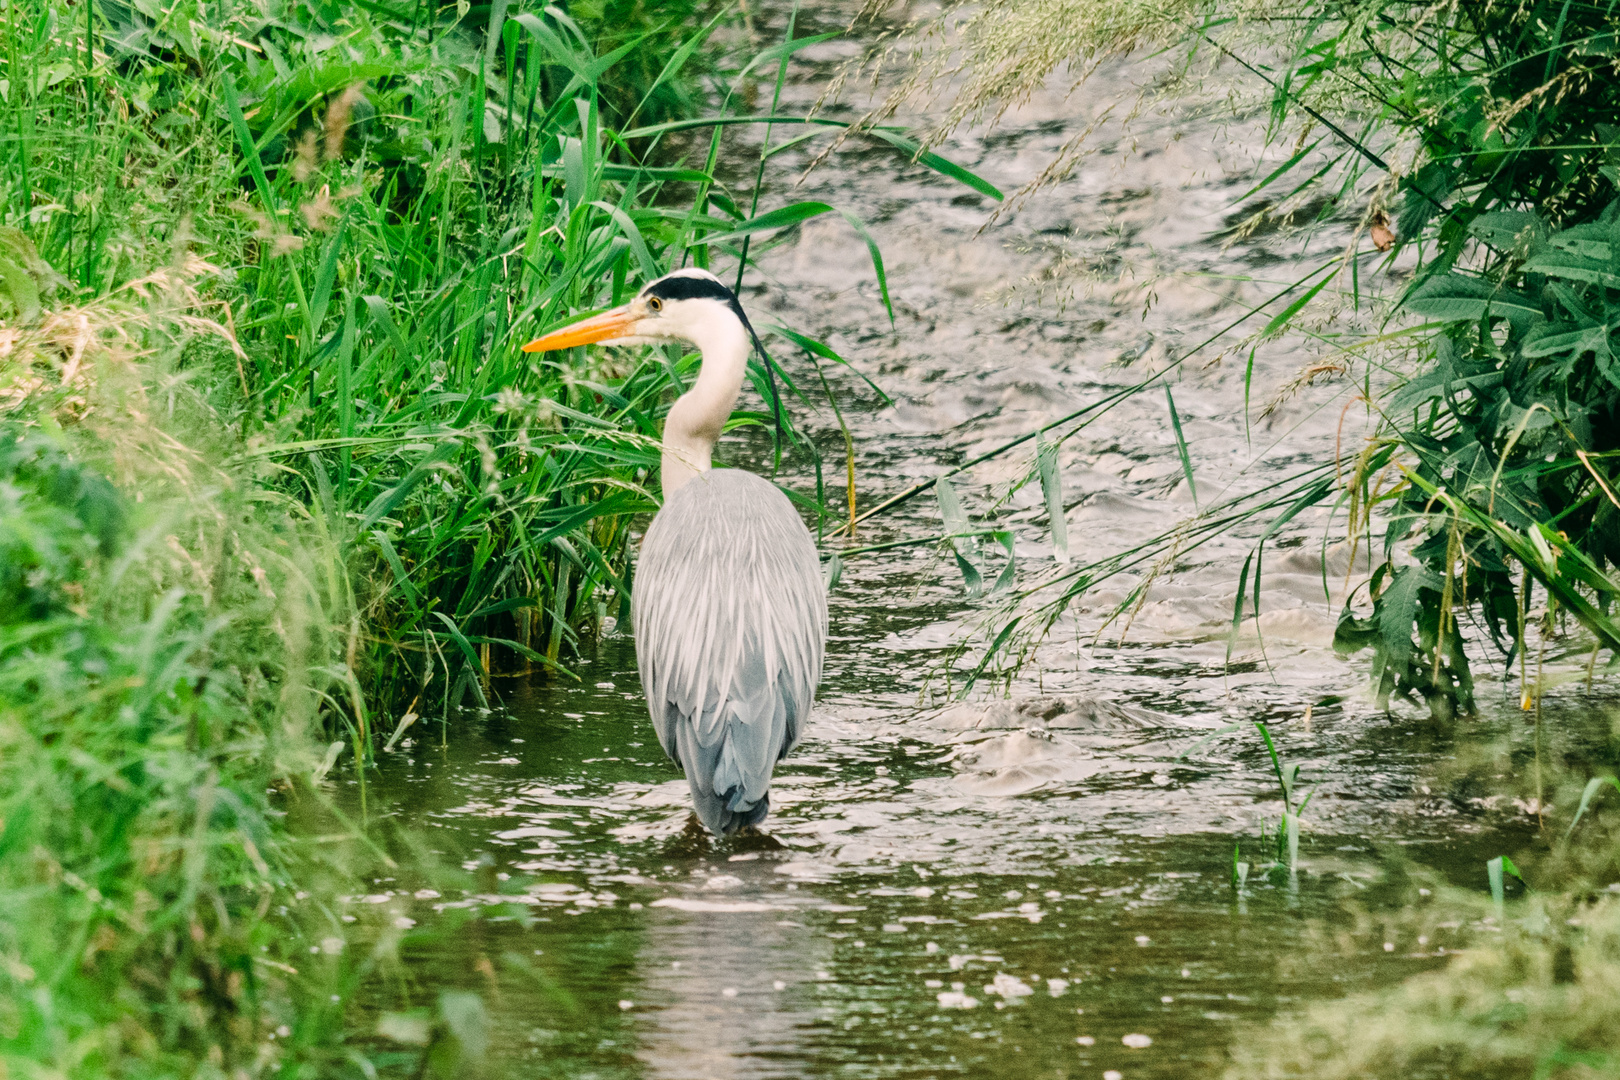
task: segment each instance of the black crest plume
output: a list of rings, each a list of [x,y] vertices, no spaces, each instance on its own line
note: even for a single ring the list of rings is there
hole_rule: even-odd
[[[663,300],[712,299],[725,303],[737,317],[748,333],[766,368],[776,435],[778,463],[780,458],[783,421],[781,401],[776,378],[776,365],[766,350],[733,291],[718,281],[704,276],[666,276],[643,289],[643,296],[654,296]]]

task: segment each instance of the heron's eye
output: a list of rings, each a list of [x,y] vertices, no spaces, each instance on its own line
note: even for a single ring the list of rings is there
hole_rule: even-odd
[[[661,311],[663,307],[663,301],[659,298],[655,296],[648,299],[648,305],[652,311],[657,312]]]

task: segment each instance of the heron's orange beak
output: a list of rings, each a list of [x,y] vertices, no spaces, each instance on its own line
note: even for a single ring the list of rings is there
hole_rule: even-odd
[[[627,336],[633,323],[629,305],[625,305],[549,333],[522,346],[522,351],[530,353],[552,351],[593,343],[608,341]]]

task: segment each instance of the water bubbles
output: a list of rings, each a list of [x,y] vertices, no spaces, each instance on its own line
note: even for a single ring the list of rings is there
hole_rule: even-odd
[[[888,933],[907,933],[909,928],[905,925],[900,923],[885,923],[882,927],[883,932]]]
[[[1387,953],[1391,953],[1395,951],[1395,943],[1387,941],[1383,943],[1383,950]]]
[[[936,979],[929,979],[925,981],[925,987],[929,989],[937,989],[943,986],[943,981]]]
[[[773,990],[778,991],[786,990],[787,983],[782,980],[773,980]]]
[[[960,989],[955,989],[948,991],[942,991],[935,996],[940,1007],[950,1009],[973,1009],[979,1004],[978,1000],[966,994]],[[952,984],[960,988],[963,984]]]
[[[1180,974],[1183,979],[1192,978],[1192,973],[1189,968],[1184,967],[1181,970]]]
[[[1087,1035],[1077,1036],[1075,1042],[1082,1047],[1090,1047],[1095,1045],[1096,1041],[1094,1037]]]
[[[1151,938],[1146,935],[1137,935],[1134,939],[1135,943],[1140,947],[1145,947],[1151,943]]]
[[[727,987],[722,989],[721,993],[722,997],[729,999],[737,998],[738,994],[738,990],[733,987]]]
[[[1124,1046],[1133,1049],[1144,1049],[1152,1045],[1152,1039],[1148,1035],[1137,1033],[1132,1033],[1124,1036],[1121,1041]]]
[[[1049,995],[1055,998],[1060,996],[1067,990],[1070,984],[1068,980],[1060,978],[1048,978],[1046,983]]]
[[[1161,1003],[1166,1004],[1170,1004],[1174,1002],[1174,997],[1169,995],[1165,995],[1160,998]]]
[[[1009,900],[1017,900],[1022,897],[1022,893],[1017,890],[1008,890],[1004,893],[1004,897]]]
[[[1002,973],[997,973],[992,983],[984,985],[984,992],[988,995],[997,995],[1009,1002],[1034,994],[1034,989],[1015,976]]]
[[[925,944],[925,952],[930,954],[937,953],[940,947],[937,942],[930,941]]]
[[[634,1001],[627,999],[622,999],[618,1001],[618,1006],[621,1011],[628,1011],[634,1008]]]
[[[1103,1080],[1123,1080],[1123,1074],[1117,1070],[1108,1070],[1103,1073]]]

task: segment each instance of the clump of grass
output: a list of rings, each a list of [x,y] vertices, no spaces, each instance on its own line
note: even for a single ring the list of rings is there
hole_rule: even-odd
[[[312,963],[308,943],[330,937],[329,953],[341,958],[341,931],[296,911],[294,883],[307,860],[286,836],[265,792],[272,787],[314,803],[321,715],[351,680],[342,632],[349,619],[333,572],[342,567],[299,506],[268,491],[256,465],[232,461],[220,418],[191,384],[203,370],[230,378],[236,357],[229,331],[212,321],[193,284],[208,268],[194,262],[138,281],[98,304],[54,310],[36,325],[0,331],[0,837],[0,1058],[10,1075],[261,1075],[276,1067],[325,1069],[342,1060],[340,1012],[312,1006],[342,989],[349,965],[339,958]],[[297,1038],[276,1039],[281,1024],[298,1027]]]
[[[1442,970],[1410,978],[1394,989],[1323,1003],[1236,1043],[1229,1078],[1313,1077],[1321,1080],[1373,1076],[1445,1076],[1492,1077],[1562,1075],[1598,1077],[1620,1075],[1620,994],[1620,901],[1610,898],[1585,904],[1539,898],[1524,901],[1500,933],[1479,935],[1471,947]]]

